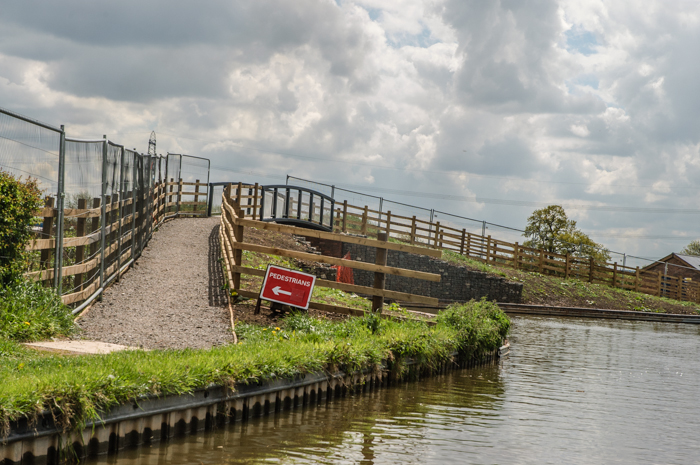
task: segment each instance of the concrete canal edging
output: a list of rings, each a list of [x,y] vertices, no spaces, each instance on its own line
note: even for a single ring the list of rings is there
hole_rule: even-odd
[[[503,303],[498,302],[498,306],[508,315],[527,315],[558,316],[626,320],[674,323],[700,324],[700,315],[689,315],[635,311],[569,307],[549,306]]]
[[[452,353],[452,360],[443,362],[437,369],[430,371],[416,360],[408,358],[399,362],[383,363],[381,369],[370,372],[345,373],[341,371],[332,374],[314,373],[299,376],[292,379],[280,379],[260,384],[236,385],[234,389],[218,385],[198,390],[190,394],[142,398],[113,408],[98,421],[87,422],[81,430],[64,432],[50,412],[43,412],[33,424],[26,417],[11,423],[9,435],[0,442],[0,465],[55,464],[71,459],[115,453],[126,448],[166,441],[172,437],[191,434],[283,410],[316,405],[354,392],[364,393],[416,378],[426,374],[436,374],[458,369],[475,367],[494,363],[500,357],[508,354],[508,344],[485,355],[468,359]]]

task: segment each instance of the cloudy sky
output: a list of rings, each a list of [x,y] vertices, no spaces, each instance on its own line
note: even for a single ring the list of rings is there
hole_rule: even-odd
[[[69,137],[107,137],[145,152],[151,130],[156,130],[159,152],[187,153],[212,159],[212,180],[283,182],[288,174],[411,204],[522,229],[532,209],[552,203],[561,203],[584,231],[613,250],[646,257],[662,257],[700,236],[697,177],[700,173],[700,3],[693,1],[602,1],[338,0],[257,1],[203,0],[199,2],[124,0],[118,2],[5,0],[0,15],[0,106],[51,124],[65,124]],[[490,234],[516,241],[518,236],[491,225]],[[477,224],[452,218],[454,224],[480,230]]]

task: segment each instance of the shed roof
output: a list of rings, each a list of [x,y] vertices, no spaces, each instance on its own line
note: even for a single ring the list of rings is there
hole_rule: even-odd
[[[679,254],[675,254],[676,256],[680,258],[694,268],[700,270],[700,256],[686,255]]]

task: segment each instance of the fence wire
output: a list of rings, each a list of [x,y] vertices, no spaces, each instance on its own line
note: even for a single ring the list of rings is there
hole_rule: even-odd
[[[105,139],[87,140],[66,138],[63,129],[39,122],[0,108],[0,168],[18,178],[35,178],[45,197],[39,222],[33,229],[36,240],[30,245],[30,263],[27,276],[57,289],[67,304],[80,307],[89,302],[134,259],[138,257],[152,235],[154,220],[159,217],[162,222],[167,198],[162,197],[169,174],[175,181],[209,181],[209,160],[186,155],[153,156],[126,149],[121,145]],[[206,202],[206,195],[193,200]]]

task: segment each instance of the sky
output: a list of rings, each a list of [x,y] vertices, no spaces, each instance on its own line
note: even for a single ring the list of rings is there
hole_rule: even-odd
[[[55,125],[64,124],[69,137],[103,137],[146,153],[151,130],[156,132],[158,153],[183,153],[211,159],[213,181],[285,183],[287,174],[434,210],[442,221],[480,232],[481,224],[446,216],[445,212],[523,230],[533,209],[559,203],[590,237],[614,251],[642,257],[660,258],[699,238],[700,110],[700,3],[695,1],[597,1],[344,0],[240,1],[123,0],[118,2],[5,0],[0,17],[0,107]],[[523,240],[517,233],[490,224],[488,234],[510,241]],[[408,214],[411,209],[393,204],[394,212]],[[355,196],[355,202],[371,203],[377,199]]]

